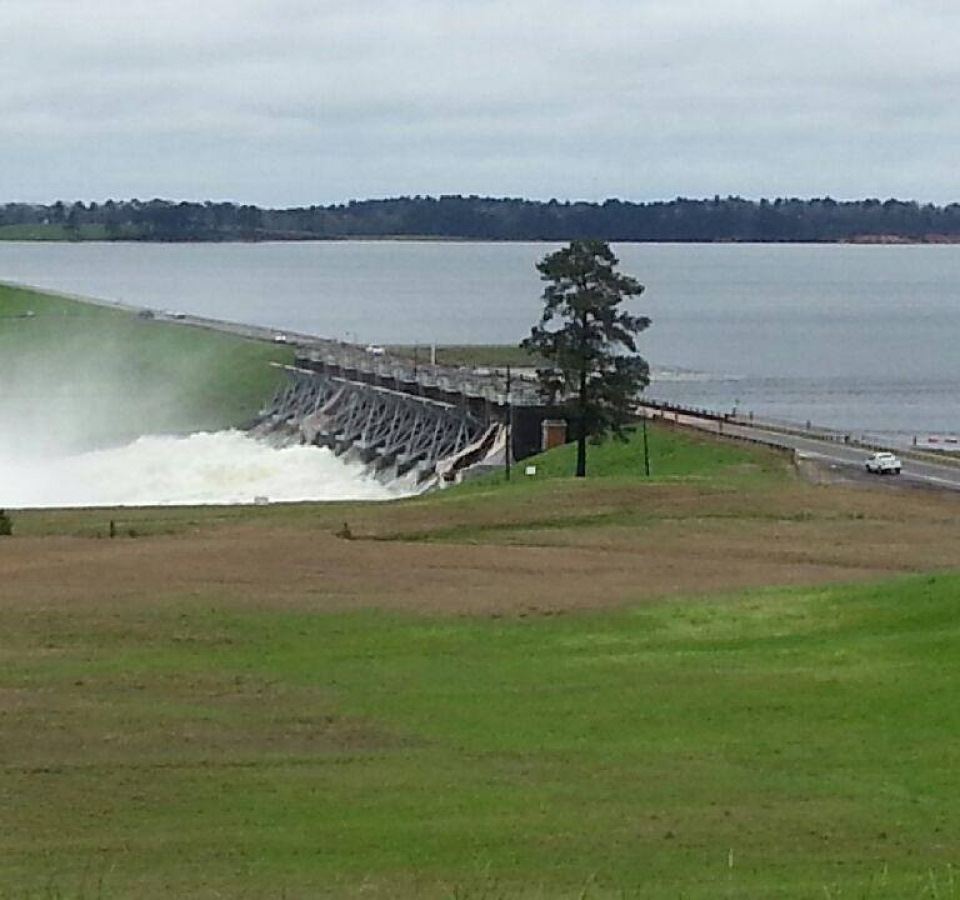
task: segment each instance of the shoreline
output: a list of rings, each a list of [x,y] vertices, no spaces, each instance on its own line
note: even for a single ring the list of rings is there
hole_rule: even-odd
[[[0,232],[0,243],[11,244],[101,244],[193,246],[227,244],[234,245],[328,243],[433,243],[456,244],[562,244],[572,239],[567,237],[545,238],[539,237],[497,238],[444,235],[391,235],[285,236],[273,234],[249,237],[217,237],[201,239],[176,240],[138,238],[119,238],[5,237]],[[685,240],[676,238],[607,240],[612,245],[681,245],[704,246],[740,245],[803,246],[947,246],[960,245],[960,234],[929,234],[918,237],[867,234],[835,239],[814,240],[750,239]]]

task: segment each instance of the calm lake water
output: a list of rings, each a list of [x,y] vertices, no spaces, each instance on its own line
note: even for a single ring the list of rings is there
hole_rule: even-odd
[[[960,246],[734,245],[618,244],[622,269],[640,279],[648,289],[632,306],[654,319],[640,346],[657,374],[650,395],[718,409],[754,410],[757,414],[909,440],[912,435],[960,431]],[[0,278],[75,294],[365,342],[386,343],[513,343],[524,337],[539,314],[541,286],[533,264],[557,245],[534,243],[320,242],[316,243],[188,245],[0,243]]]

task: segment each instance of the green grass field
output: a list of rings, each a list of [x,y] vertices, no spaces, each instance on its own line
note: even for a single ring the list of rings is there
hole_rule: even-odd
[[[534,477],[493,475],[442,493],[386,504],[304,504],[235,508],[15,512],[15,537],[0,539],[0,898],[348,898],[752,900],[959,900],[960,797],[960,575],[954,572],[960,509],[951,497],[804,485],[783,456],[661,426],[649,430],[652,479],[644,477],[641,440],[590,448],[588,479],[573,480],[570,446],[540,456]],[[0,286],[0,382],[30,395],[24,371],[43,357],[58,380],[85,385],[124,383],[143,401],[180,371],[205,373],[203,392],[169,414],[183,426],[240,416],[269,388],[267,360],[290,351]],[[722,588],[692,590],[701,568]],[[104,540],[106,522],[115,516],[122,536]],[[332,536],[349,519],[353,540]],[[860,572],[860,583],[831,583]]]
[[[319,615],[293,611],[236,609],[198,594],[177,604],[102,617],[49,609],[24,617],[3,612],[1,880],[10,896],[79,896],[103,876],[102,896],[159,896],[594,897],[679,898],[956,897],[951,866],[957,862],[960,778],[957,646],[959,577],[931,575],[881,585],[693,599],[611,613],[518,619],[411,616],[373,612]]]
[[[146,433],[178,433],[236,425],[249,419],[271,394],[282,377],[269,365],[271,361],[292,362],[292,349],[190,327],[143,318],[126,310],[89,304],[0,284],[0,383],[5,387],[0,409],[25,428],[82,432],[84,441],[124,439]]]
[[[651,479],[706,478],[712,480],[727,478],[755,480],[782,477],[788,468],[789,456],[778,451],[749,447],[732,441],[727,442],[671,428],[667,425],[651,423],[647,433],[647,450]],[[608,437],[600,447],[588,442],[588,473],[589,477],[633,480],[645,475],[645,456],[642,430],[638,426],[625,431],[626,441]],[[537,468],[534,478],[524,476],[526,462],[517,465],[515,477],[522,483],[546,479],[569,478],[575,470],[576,448],[574,444],[568,444],[528,461]]]
[[[135,603],[118,602],[104,581],[102,602],[0,602],[0,896],[531,898],[956,898],[960,776],[957,644],[960,637],[960,574],[924,574],[859,585],[766,589],[650,600],[619,596],[617,609],[528,612],[524,607],[486,614],[403,612],[358,593],[358,609],[323,609],[324,589],[314,583],[293,604],[239,595],[245,578],[226,582],[210,573],[177,593],[145,574]],[[749,494],[790,489],[792,480],[779,457],[656,428],[650,436],[660,471],[650,490],[702,490],[704,510],[614,506],[616,492],[649,484],[636,467],[637,443],[592,448],[596,477],[580,484],[564,477],[569,447],[537,460],[542,477],[477,485],[383,507],[357,504],[279,506],[262,509],[125,511],[149,541],[188,541],[212,528],[263,527],[264,555],[283,553],[283,529],[328,531],[346,515],[374,540],[353,541],[372,567],[385,547],[410,538],[435,542],[439,566],[449,541],[500,541],[511,524],[517,535],[559,530],[586,544],[612,524],[638,541],[657,541],[654,516],[686,522],[692,567],[703,543],[702,517],[721,515],[731,528],[774,515]],[[102,512],[18,514],[53,534],[59,517],[79,536]],[[106,545],[128,559],[141,542],[86,541],[95,555]],[[708,508],[712,492],[741,506]],[[804,524],[815,513],[801,510],[787,523]],[[543,571],[558,592],[570,584]],[[318,565],[331,552],[318,537]]]

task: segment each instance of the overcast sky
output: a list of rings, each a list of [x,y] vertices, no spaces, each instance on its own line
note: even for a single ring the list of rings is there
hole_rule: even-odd
[[[947,0],[423,0],[0,0],[0,200],[141,198],[226,199],[276,206],[337,202],[353,198],[450,193],[570,199],[666,199],[681,195],[896,197],[945,202],[960,200],[960,1]]]

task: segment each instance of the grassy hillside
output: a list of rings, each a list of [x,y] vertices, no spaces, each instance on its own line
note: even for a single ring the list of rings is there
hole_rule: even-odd
[[[577,898],[659,899],[958,898],[954,866],[960,856],[960,712],[958,535],[960,498],[886,484],[872,488],[811,486],[797,478],[787,457],[659,425],[649,430],[652,478],[644,476],[641,440],[590,448],[590,478],[573,480],[571,447],[536,458],[537,475],[492,476],[437,494],[384,504],[295,504],[245,508],[16,511],[13,537],[0,537],[0,897],[158,897]],[[75,405],[88,417],[100,391],[128,415],[202,421],[259,400],[266,357],[290,352],[21,291],[0,288],[0,376],[27,412],[35,402],[59,430]],[[151,387],[159,380],[179,401],[167,408]]]
[[[578,898],[955,898],[952,866],[960,850],[957,670],[959,575],[944,573],[892,577],[892,573],[955,566],[960,503],[949,495],[811,487],[794,478],[782,458],[658,428],[650,433],[656,477],[648,481],[630,460],[637,448],[606,445],[594,450],[594,479],[559,478],[566,449],[538,460],[539,477],[490,482],[392,504],[300,504],[272,507],[15,513],[16,537],[0,539],[0,791],[0,885],[7,896],[189,897]],[[121,538],[104,540],[108,518],[116,518]],[[348,520],[353,540],[335,537]]]
[[[154,587],[134,606],[34,611],[4,605],[0,748],[4,762],[0,877],[7,896],[82,896],[96,883],[96,896],[577,897],[684,898],[951,897],[960,826],[956,651],[960,578],[938,575],[859,587],[763,592],[640,606],[620,612],[455,618],[366,611],[317,613],[308,601],[287,609],[235,602],[226,590],[164,596]]]
[[[610,437],[599,444],[587,443],[587,475],[592,478],[635,480],[645,476],[645,455],[649,462],[651,479],[692,478],[711,480],[743,476],[749,479],[783,476],[790,468],[790,456],[781,452],[701,435],[694,431],[673,428],[667,423],[650,423],[647,432],[647,445],[645,453],[643,432],[640,427],[627,430],[624,441]],[[522,462],[517,468],[515,477],[522,483],[529,481],[570,477],[575,470],[576,446],[571,443]],[[537,470],[532,478],[524,474],[530,464]]]
[[[161,433],[211,429],[237,424],[251,417],[276,386],[278,376],[268,363],[292,359],[292,350],[228,335],[142,318],[126,310],[83,303],[0,284],[0,382],[5,387],[0,398],[0,419],[7,423],[6,431],[41,433],[94,443],[131,437],[146,432]]]

